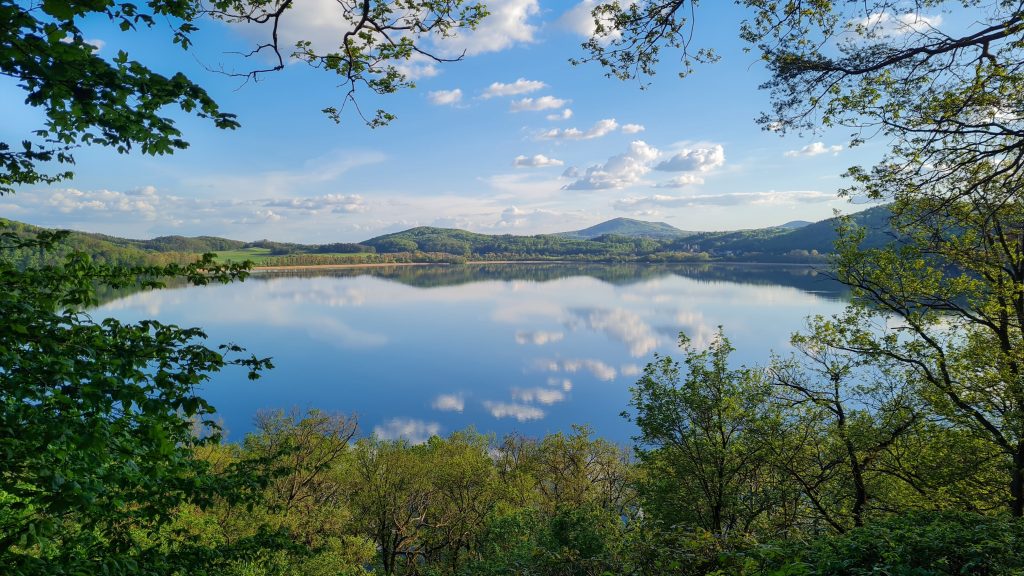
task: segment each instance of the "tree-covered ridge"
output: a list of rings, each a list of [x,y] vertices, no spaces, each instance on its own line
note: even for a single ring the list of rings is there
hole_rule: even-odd
[[[681,230],[669,224],[662,222],[650,222],[621,217],[618,217],[581,230],[559,233],[558,235],[569,238],[592,239],[606,235],[614,235],[658,239],[667,239],[691,235],[695,233]]]
[[[281,266],[350,263],[428,262],[457,262],[463,260],[498,260],[563,259],[567,260],[668,262],[717,260],[811,262],[823,259],[835,243],[837,220],[830,219],[800,227],[784,226],[725,232],[684,232],[665,224],[618,218],[581,231],[523,236],[509,234],[491,235],[446,228],[420,227],[376,237],[357,243],[299,244],[264,240],[247,242],[207,236],[193,237],[165,236],[147,240],[126,239],[102,234],[72,232],[65,242],[104,261],[131,263],[167,261],[170,253],[185,254],[220,253],[226,260],[241,261],[249,258],[260,264]],[[866,245],[873,247],[885,245],[893,239],[888,223],[888,208],[876,207],[851,215],[851,221],[867,230]],[[41,229],[34,226],[0,219],[0,229],[23,233]]]

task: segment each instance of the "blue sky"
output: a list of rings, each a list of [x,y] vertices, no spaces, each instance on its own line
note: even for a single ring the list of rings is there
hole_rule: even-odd
[[[410,66],[418,87],[392,96],[359,95],[363,109],[385,108],[399,117],[391,126],[371,131],[350,113],[339,127],[319,111],[340,102],[344,92],[331,77],[298,62],[249,85],[207,69],[249,66],[228,53],[253,45],[254,30],[205,21],[190,53],[171,45],[164,29],[124,35],[100,20],[85,27],[101,54],[113,57],[119,49],[163,72],[182,71],[207,88],[224,110],[238,114],[243,128],[221,132],[200,119],[172,113],[192,147],[173,156],[153,157],[94,148],[77,152],[76,178],[51,186],[27,187],[0,199],[0,216],[45,226],[64,227],[134,237],[176,234],[309,242],[355,241],[419,225],[457,227],[485,233],[533,234],[578,229],[618,216],[667,222],[688,231],[766,227],[795,219],[814,220],[861,209],[835,197],[847,166],[876,162],[883,149],[880,141],[849,149],[846,131],[784,136],[760,130],[753,119],[768,106],[767,94],[756,88],[767,76],[754,53],[744,53],[736,32],[743,13],[729,2],[701,5],[695,42],[719,50],[721,62],[698,67],[694,75],[679,80],[677,55],[666,52],[659,74],[645,91],[638,82],[607,79],[597,65],[570,66],[568,59],[580,56],[591,1],[490,0],[491,17],[477,30],[434,47],[445,54],[468,53],[462,62],[432,66],[416,61]],[[333,0],[301,0],[287,22],[283,36],[325,43],[343,32],[329,24]],[[24,96],[11,81],[2,81],[0,141],[18,141],[41,124],[39,113],[22,105]]]

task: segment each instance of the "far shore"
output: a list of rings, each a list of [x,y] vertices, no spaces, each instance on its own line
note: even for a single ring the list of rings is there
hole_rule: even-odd
[[[714,261],[672,262],[651,263],[647,262],[608,262],[577,260],[476,260],[459,263],[441,262],[410,262],[376,263],[329,264],[311,265],[288,265],[254,266],[251,271],[258,272],[272,272],[281,271],[304,270],[358,269],[394,267],[437,266],[480,265],[497,264],[646,264],[654,265],[667,264],[755,265],[762,266],[788,266],[793,267],[800,266],[819,267],[821,263],[793,262]]]

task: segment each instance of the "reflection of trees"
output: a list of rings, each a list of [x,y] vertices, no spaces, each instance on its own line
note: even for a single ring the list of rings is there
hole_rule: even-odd
[[[584,263],[510,263],[506,264],[487,264],[411,266],[389,266],[369,268],[325,269],[303,269],[261,272],[253,275],[254,279],[263,280],[278,278],[349,277],[372,276],[422,288],[452,286],[485,281],[521,281],[544,282],[585,275],[613,285],[628,285],[669,276],[679,276],[705,282],[725,282],[771,286],[785,286],[818,293],[830,298],[844,298],[846,293],[842,286],[817,269],[807,266],[707,263],[696,264]]]
[[[349,278],[372,276],[419,288],[434,288],[489,281],[515,281],[546,282],[572,277],[587,276],[609,284],[623,286],[670,276],[678,276],[704,282],[724,282],[770,286],[783,286],[821,294],[824,298],[844,299],[848,290],[818,269],[808,266],[707,263],[696,264],[586,263],[509,263],[502,264],[387,266],[364,268],[311,268],[258,272],[251,275],[248,281],[263,281],[279,278]],[[137,289],[107,289],[97,294],[101,305],[116,300],[138,291]],[[181,288],[186,284],[168,285],[165,289]]]

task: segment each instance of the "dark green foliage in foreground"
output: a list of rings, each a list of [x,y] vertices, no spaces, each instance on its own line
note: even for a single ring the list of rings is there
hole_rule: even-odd
[[[870,576],[884,574],[899,576],[923,575],[934,576],[952,576],[968,575],[984,576],[1024,574],[1024,523],[1004,517],[989,517],[959,512],[913,512],[879,520],[841,535],[827,536],[804,543],[793,542],[761,547],[747,552],[723,556],[723,564],[731,566],[725,574],[749,576]]]
[[[212,476],[206,464],[194,458],[194,448],[218,441],[211,408],[194,389],[229,363],[246,367],[253,378],[270,363],[253,357],[228,359],[242,350],[233,346],[217,350],[204,347],[202,331],[149,321],[132,324],[109,319],[96,323],[83,309],[96,304],[96,288],[157,287],[162,279],[182,277],[197,285],[244,276],[245,268],[215,266],[209,257],[188,266],[117,267],[98,263],[81,253],[69,254],[62,265],[20,269],[6,256],[12,252],[48,249],[65,238],[59,234],[42,233],[29,237],[12,234],[0,235],[0,414],[0,451],[4,463],[0,478],[0,565],[4,574],[171,573],[213,552],[202,550],[206,543],[180,542],[190,553],[175,553],[176,544],[162,537],[176,509],[186,502],[209,502],[214,495],[241,497],[246,485],[258,485],[263,479],[233,472]],[[268,546],[267,532],[214,553],[218,563],[247,545]],[[193,434],[196,426],[206,431],[202,437]]]

